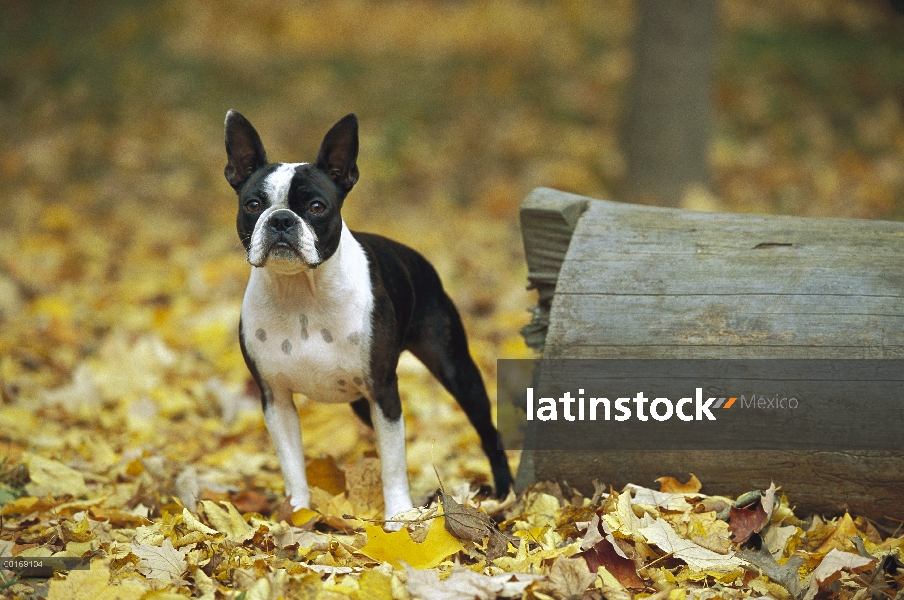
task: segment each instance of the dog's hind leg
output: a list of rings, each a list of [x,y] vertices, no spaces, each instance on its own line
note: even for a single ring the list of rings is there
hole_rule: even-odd
[[[407,349],[417,357],[445,387],[463,409],[481,439],[482,447],[490,462],[497,497],[506,497],[513,482],[511,471],[505,453],[499,446],[498,433],[493,424],[490,403],[481,375],[468,350],[466,335],[458,313],[449,297],[442,293],[441,299],[436,299],[443,304],[437,308],[444,314],[444,319],[418,319],[416,314],[409,331]]]

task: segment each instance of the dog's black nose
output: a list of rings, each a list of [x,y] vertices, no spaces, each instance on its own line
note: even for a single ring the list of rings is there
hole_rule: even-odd
[[[268,227],[275,232],[287,232],[294,228],[297,224],[297,220],[294,215],[285,213],[276,213],[269,218]]]

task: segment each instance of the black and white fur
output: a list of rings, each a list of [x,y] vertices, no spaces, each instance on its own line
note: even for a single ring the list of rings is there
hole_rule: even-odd
[[[354,114],[341,119],[326,135],[314,163],[269,163],[258,133],[241,114],[229,110],[224,126],[228,161],[224,176],[238,194],[237,230],[253,268],[241,307],[240,344],[248,367],[261,390],[264,418],[276,448],[292,507],[309,507],[310,495],[305,473],[300,423],[292,395],[298,392],[317,402],[350,403],[355,413],[375,430],[382,467],[385,514],[389,517],[412,507],[407,474],[404,428],[396,372],[400,352],[408,350],[421,360],[457,400],[476,429],[491,465],[497,493],[505,496],[513,480],[504,452],[497,445],[497,432],[492,423],[489,401],[479,372],[469,353],[461,320],[432,266],[414,250],[381,236],[350,231],[340,214],[344,199],[358,179],[358,122]]]

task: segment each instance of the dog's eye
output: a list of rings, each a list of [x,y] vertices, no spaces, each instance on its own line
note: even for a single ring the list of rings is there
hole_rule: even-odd
[[[309,212],[316,214],[321,214],[326,210],[326,206],[323,202],[315,201],[310,204],[308,208]]]
[[[244,205],[246,210],[253,213],[260,211],[261,207],[261,202],[257,199],[251,199],[246,201]]]

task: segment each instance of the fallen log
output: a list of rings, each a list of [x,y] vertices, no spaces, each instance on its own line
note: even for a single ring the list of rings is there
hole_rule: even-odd
[[[695,212],[597,200],[542,188],[533,191],[521,206],[521,220],[530,284],[540,293],[532,322],[522,331],[528,344],[552,359],[904,359],[904,223],[879,221]],[[704,483],[704,494],[735,495],[777,483],[799,509],[826,514],[848,511],[871,517],[904,518],[904,451],[838,449],[831,451],[804,450],[576,452],[525,450],[517,478],[518,490],[535,480],[556,479],[590,492],[595,478],[617,489],[628,483],[651,485],[656,478],[667,475],[682,479],[693,473]]]

